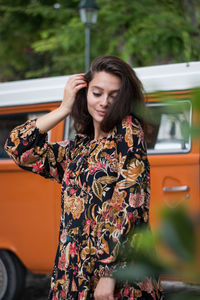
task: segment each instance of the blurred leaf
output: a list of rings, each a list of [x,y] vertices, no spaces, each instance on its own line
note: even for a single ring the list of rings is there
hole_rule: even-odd
[[[167,296],[167,299],[170,300],[199,300],[200,297],[199,294],[196,293],[196,294],[192,292],[177,292],[176,294],[169,296]]]
[[[147,228],[142,227],[138,229],[131,231],[128,236],[128,241],[122,246],[120,248],[117,261],[119,266],[116,273],[116,279],[124,280],[128,279],[134,281],[135,279],[139,280],[142,278],[150,276],[157,276],[161,273],[169,272],[168,273],[172,272],[169,266],[167,266],[163,260],[159,260],[158,256],[156,255],[155,246],[155,241],[151,231]],[[124,268],[120,267],[124,261],[127,263],[127,267]]]
[[[193,137],[200,137],[200,123],[199,126],[192,126],[191,131],[190,131]]]
[[[144,263],[145,264],[140,263],[142,264],[135,263],[137,264],[131,265],[133,266],[129,265],[124,269],[118,268],[114,274],[115,279],[118,281],[128,281],[129,283],[133,283],[140,280],[144,279],[146,277],[156,277],[160,275],[160,269],[150,267],[150,266]]]
[[[175,209],[167,210],[163,210],[163,217],[162,224],[159,230],[159,233],[162,239],[167,245],[171,247],[174,252],[181,258],[184,260],[193,260],[195,255],[196,246],[195,241],[195,235],[194,226],[185,209],[181,206]]]
[[[177,207],[179,208],[168,210],[163,210],[163,217],[162,224],[159,230],[159,233],[162,240],[175,252],[177,256],[184,260],[189,261],[193,260],[195,255],[196,248],[194,227],[191,220],[188,216],[185,209],[182,207]]]
[[[200,86],[199,88],[193,89],[192,94],[192,104],[194,108],[196,108],[200,113]]]
[[[156,277],[162,274],[172,274],[189,282],[198,282],[200,275],[195,260],[196,256],[196,246],[194,225],[187,213],[186,207],[180,206],[177,209],[171,209],[167,208],[162,211],[162,221],[160,226],[156,232],[152,235],[151,231],[145,225],[140,224],[128,234],[128,240],[121,245],[117,261],[118,267],[114,275],[117,280],[124,281],[128,280],[131,284],[135,281],[140,280],[146,277]],[[157,247],[158,255],[155,250],[155,243]]]

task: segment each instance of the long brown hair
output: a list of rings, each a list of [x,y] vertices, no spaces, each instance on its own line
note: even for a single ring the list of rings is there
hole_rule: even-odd
[[[142,84],[136,75],[135,71],[125,62],[119,58],[115,56],[100,56],[93,61],[89,70],[84,76],[88,84],[95,77],[95,73],[103,71],[113,75],[118,76],[121,80],[121,86],[118,94],[113,102],[110,106],[105,115],[100,127],[103,132],[109,132],[117,125],[128,115],[132,113],[137,118],[143,123],[141,116],[142,107],[144,106],[144,97],[143,88]],[[74,125],[75,129],[78,133],[83,133],[93,137],[94,133],[93,122],[92,118],[88,111],[87,106],[87,87],[82,89],[77,93],[75,101],[72,110],[72,117],[74,121]]]

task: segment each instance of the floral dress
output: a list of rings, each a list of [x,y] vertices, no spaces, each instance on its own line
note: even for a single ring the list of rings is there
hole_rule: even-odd
[[[34,120],[17,127],[12,131],[6,143],[5,148],[7,152],[21,168],[34,172],[46,178],[53,179],[62,184],[61,207],[61,215],[58,247],[52,275],[49,299],[55,300],[74,299],[94,299],[94,291],[100,277],[111,276],[116,266],[116,260],[119,247],[124,241],[129,231],[140,224],[148,223],[149,215],[150,183],[149,163],[147,158],[143,132],[138,120],[131,116],[127,116],[120,124],[111,131],[107,137],[99,140],[91,140],[88,136],[78,134],[74,139],[52,144],[47,142],[47,134],[41,132],[36,126]],[[160,288],[156,281],[150,278],[145,278],[142,282],[138,282],[133,286],[125,285],[115,290],[115,299],[162,299]]]

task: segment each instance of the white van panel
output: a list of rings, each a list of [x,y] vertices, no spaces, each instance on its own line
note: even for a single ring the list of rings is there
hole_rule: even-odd
[[[66,76],[62,76],[46,78],[26,80],[0,83],[0,107],[6,106],[25,105],[40,103],[60,101],[62,100],[64,87],[70,75]],[[136,73],[144,85],[145,92],[162,91],[167,91],[186,90],[200,86],[200,62],[191,62],[187,63],[173,64],[147,67],[135,68]]]

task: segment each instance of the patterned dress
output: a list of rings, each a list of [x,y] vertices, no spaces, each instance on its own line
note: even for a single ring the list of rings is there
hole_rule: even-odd
[[[140,224],[148,224],[149,214],[150,184],[149,162],[147,158],[143,132],[138,120],[131,116],[127,116],[121,123],[111,131],[107,137],[97,140],[91,140],[88,136],[78,134],[73,141],[67,140],[63,142],[51,144],[47,142],[47,134],[40,132],[36,126],[34,120],[17,127],[12,131],[6,143],[5,148],[7,152],[21,168],[34,172],[46,178],[53,179],[62,184],[61,209],[61,218],[59,236],[59,243],[52,275],[49,299],[55,300],[74,299],[81,300],[94,299],[94,290],[100,278],[104,276],[111,276],[116,266],[116,259],[119,247],[124,242],[129,231]],[[146,278],[133,286],[125,285],[115,290],[115,299],[163,299],[159,285],[156,281],[150,278]]]

